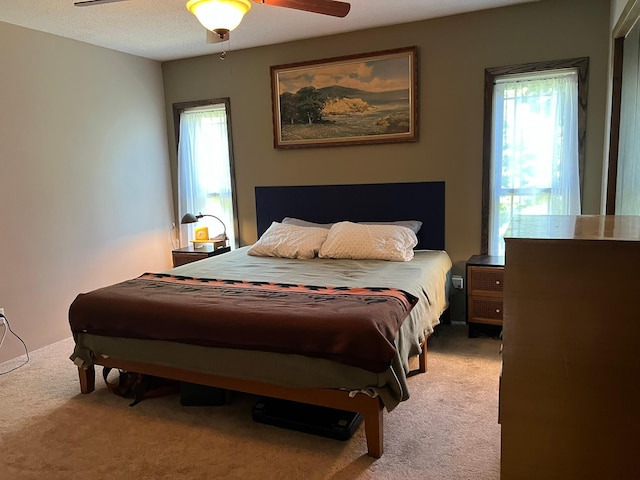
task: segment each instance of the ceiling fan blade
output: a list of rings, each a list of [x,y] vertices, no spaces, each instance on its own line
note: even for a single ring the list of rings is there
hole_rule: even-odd
[[[90,6],[104,4],[117,2],[126,1],[128,0],[84,0],[86,1],[82,1],[74,2],[74,6],[81,7],[86,6]]]
[[[254,2],[259,3],[304,11],[339,17],[344,17],[350,12],[350,4],[345,2],[334,0],[253,0]]]

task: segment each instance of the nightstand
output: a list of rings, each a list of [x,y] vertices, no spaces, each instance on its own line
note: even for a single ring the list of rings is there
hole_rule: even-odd
[[[469,328],[469,337],[476,337],[483,330],[490,330],[499,334],[503,321],[503,291],[504,269],[504,257],[480,255],[474,255],[467,260],[466,267],[467,289],[467,321]]]
[[[229,246],[214,249],[212,244],[202,244],[202,247],[195,248],[191,245],[183,248],[176,249],[172,251],[173,267],[179,266],[199,260],[229,252],[231,250]]]

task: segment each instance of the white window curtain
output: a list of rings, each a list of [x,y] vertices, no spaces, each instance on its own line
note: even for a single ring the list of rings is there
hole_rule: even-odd
[[[620,215],[640,215],[640,25],[635,25],[624,41],[621,112],[619,150],[616,185],[616,195],[615,214]]]
[[[504,235],[512,218],[516,215],[539,214],[567,215],[580,213],[580,192],[578,134],[578,88],[577,73],[574,69],[521,76],[506,76],[499,79],[494,87],[491,174],[491,193],[489,219],[489,254],[503,256],[504,252]]]
[[[230,246],[235,244],[235,238],[232,200],[227,118],[225,104],[219,104],[185,110],[181,113],[178,150],[178,179],[179,189],[178,194],[180,219],[186,213],[215,215],[225,224]],[[211,237],[223,232],[222,226],[215,218],[205,217],[198,221],[198,226],[207,226]],[[181,227],[181,244],[184,245],[193,239],[193,224]]]

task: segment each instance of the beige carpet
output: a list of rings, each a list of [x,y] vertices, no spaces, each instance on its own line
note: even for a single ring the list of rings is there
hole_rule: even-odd
[[[236,393],[231,405],[215,407],[182,407],[178,395],[146,400],[131,409],[128,402],[105,389],[101,376],[96,375],[97,390],[89,395],[80,395],[75,366],[67,359],[72,350],[71,338],[31,353],[30,363],[14,372],[0,376],[0,480],[42,479],[349,479],[462,479],[487,480],[499,478],[500,427],[497,423],[498,378],[500,369],[499,341],[486,337],[468,339],[464,325],[444,325],[430,344],[428,373],[410,377],[411,398],[389,413],[385,412],[385,452],[380,460],[367,457],[363,424],[349,441],[339,441],[253,422],[250,416],[255,397]],[[13,361],[0,364],[1,372],[14,365]]]

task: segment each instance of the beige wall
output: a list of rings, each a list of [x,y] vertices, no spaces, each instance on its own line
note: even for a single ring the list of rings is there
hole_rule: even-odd
[[[31,350],[70,336],[67,317],[69,305],[78,293],[170,266],[169,231],[172,219],[172,205],[160,63],[4,23],[0,23],[0,198],[0,307],[4,308],[13,330],[25,341]],[[0,352],[0,361],[22,355],[22,345],[9,334]]]
[[[379,29],[231,52],[223,62],[215,55],[163,63],[163,69],[172,172],[175,177],[176,165],[171,106],[175,102],[230,96],[242,243],[247,244],[256,240],[254,189],[255,185],[269,185],[422,181],[444,180],[446,184],[446,248],[460,271],[463,260],[480,251],[482,154],[483,72],[486,67],[586,56],[590,57],[590,67],[584,200],[584,213],[598,213],[600,206],[609,42],[609,3],[601,0],[543,0],[538,2]],[[290,150],[273,149],[269,66],[399,47],[419,46],[419,73],[420,137],[417,143]]]

